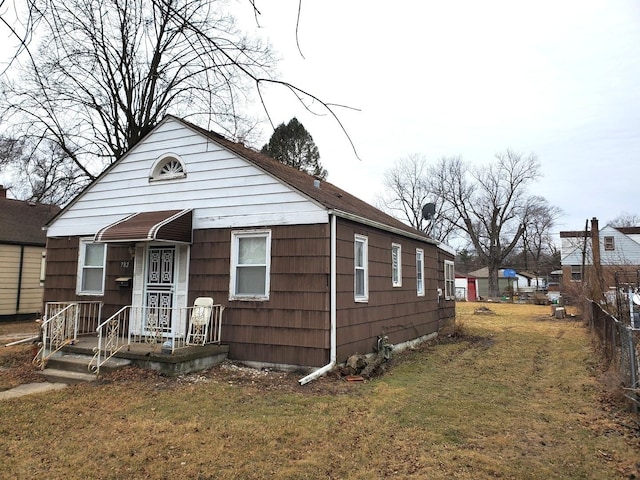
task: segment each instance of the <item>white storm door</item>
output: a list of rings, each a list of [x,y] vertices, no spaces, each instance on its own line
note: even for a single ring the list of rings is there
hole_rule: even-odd
[[[145,280],[144,331],[157,335],[168,336],[172,335],[174,311],[174,300],[176,284],[175,278],[176,270],[176,246],[150,246],[147,251],[147,260]]]

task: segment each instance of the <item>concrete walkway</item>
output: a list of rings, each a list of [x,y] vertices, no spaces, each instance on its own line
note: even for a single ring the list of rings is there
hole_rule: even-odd
[[[68,385],[64,383],[58,383],[42,382],[40,383],[35,383],[23,384],[8,390],[0,392],[0,400],[15,398],[30,394],[47,392],[53,390],[58,390],[66,387]]]

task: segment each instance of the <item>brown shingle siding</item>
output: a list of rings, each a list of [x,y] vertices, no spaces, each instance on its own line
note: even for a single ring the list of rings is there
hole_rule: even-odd
[[[271,232],[271,257],[270,296],[268,301],[229,301],[230,248],[231,232],[239,229],[195,230],[191,251],[190,290],[190,303],[198,296],[213,296],[215,301],[226,306],[222,341],[230,345],[230,357],[239,360],[250,360],[272,363],[321,366],[328,361],[327,344],[329,321],[329,248],[328,229],[326,224],[301,226],[275,226],[268,228]]]

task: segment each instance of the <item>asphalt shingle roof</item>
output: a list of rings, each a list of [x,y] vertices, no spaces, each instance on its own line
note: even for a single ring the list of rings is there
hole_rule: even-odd
[[[196,130],[222,146],[250,162],[329,209],[336,210],[354,215],[415,235],[428,239],[427,235],[416,229],[385,213],[353,195],[326,181],[320,181],[319,188],[314,185],[315,177],[280,162],[253,149],[247,147],[242,144],[231,141],[219,134],[209,131],[182,119],[172,117]]]
[[[0,197],[0,243],[9,244],[44,246],[46,242],[46,233],[43,229],[46,223],[61,209],[54,205],[46,205]]]

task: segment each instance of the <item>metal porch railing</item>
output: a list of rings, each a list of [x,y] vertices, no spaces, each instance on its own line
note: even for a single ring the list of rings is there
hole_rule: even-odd
[[[45,307],[45,313],[41,326],[42,344],[33,361],[37,365],[44,369],[47,361],[52,355],[67,345],[75,342],[79,335],[92,334],[99,322],[101,314],[103,303],[98,301],[82,301],[80,302],[46,302]]]
[[[94,356],[89,365],[89,369],[99,375],[100,368],[108,360],[125,347],[142,351],[172,353],[177,349],[198,344],[220,343],[222,322],[222,315],[225,307],[221,305],[213,305],[206,329],[192,326],[192,315],[194,307],[178,308],[125,306],[109,318],[97,326],[98,346],[94,350]],[[191,341],[194,337],[192,328],[196,328],[196,342]]]

